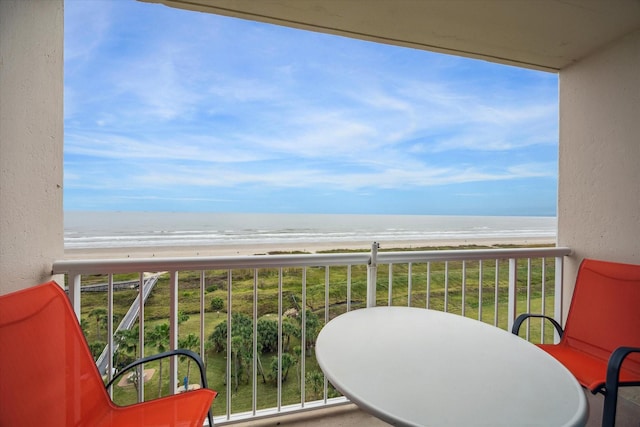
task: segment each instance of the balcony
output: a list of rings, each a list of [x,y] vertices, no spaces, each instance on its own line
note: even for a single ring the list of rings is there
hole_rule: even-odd
[[[640,59],[637,48],[640,38],[638,2],[626,1],[623,5],[603,2],[597,7],[582,7],[559,1],[530,3],[528,8],[508,6],[508,2],[492,2],[492,7],[479,6],[493,19],[480,19],[469,2],[450,2],[459,12],[452,14],[440,8],[438,2],[422,2],[426,13],[409,13],[404,19],[383,10],[379,19],[361,19],[364,15],[349,2],[332,2],[335,7],[352,8],[354,15],[325,13],[327,2],[322,7],[288,8],[286,2],[244,2],[245,7],[264,7],[267,12],[239,14],[250,19],[267,19],[308,25],[319,31],[330,32],[333,26],[307,19],[317,13],[334,22],[335,16],[344,16],[342,31],[351,36],[371,33],[372,38],[397,45],[403,39],[383,33],[391,29],[407,30],[414,21],[417,33],[457,43],[467,31],[471,34],[464,47],[447,46],[442,43],[417,40],[416,46],[428,50],[448,50],[503,63],[537,64],[560,73],[560,122],[558,208],[558,243],[572,248],[572,254],[564,258],[564,291],[558,298],[566,304],[572,294],[571,280],[581,259],[588,257],[638,263],[640,251],[638,211],[640,170],[637,166],[640,100],[634,90],[640,84]],[[0,185],[1,189],[0,218],[0,271],[3,277],[0,293],[11,292],[51,278],[51,263],[63,257],[62,157],[63,145],[63,0],[43,2],[0,1],[3,63],[0,123]],[[78,313],[90,298],[79,296],[77,284],[90,282],[90,274],[104,274],[106,279],[131,272],[142,282],[143,271],[173,271],[180,290],[184,274],[195,266],[172,259],[163,264],[144,266],[115,262],[96,262],[90,266],[72,262],[56,263],[55,272],[66,273]],[[353,419],[346,405],[318,409],[306,401],[304,410],[288,414],[285,405],[266,407],[275,418],[259,418],[258,405],[244,418],[245,424],[272,423],[313,425],[313,418],[323,425],[339,425]],[[482,46],[488,40],[482,36],[497,28],[494,17],[503,16],[507,32],[498,39],[515,45],[487,53]],[[638,427],[638,391],[618,410],[618,424]],[[388,293],[385,266],[378,260],[376,304],[383,304]],[[226,397],[217,401],[215,411],[220,425],[243,421],[239,415],[226,415]],[[557,50],[566,52],[565,61],[557,64],[516,57],[533,51],[550,60],[558,58]],[[588,395],[592,415],[589,425],[598,425],[601,397]],[[237,266],[218,259],[210,267],[232,272]],[[434,32],[425,18],[444,26],[448,33]],[[483,281],[483,297],[491,294],[491,280]],[[286,12],[302,13],[302,19],[287,19]],[[593,26],[596,22],[614,29],[600,32]],[[411,285],[412,290],[427,286],[416,278]],[[373,30],[363,32],[358,23],[371,23]],[[496,309],[483,307],[483,320],[493,321],[486,315]],[[400,260],[394,260],[393,275],[397,277]],[[566,42],[570,34],[580,37],[577,43]],[[541,38],[521,36],[524,29]],[[180,326],[174,326],[174,335],[180,337]],[[325,418],[326,411],[332,411],[336,418]],[[528,275],[518,274],[518,285]],[[499,305],[499,314],[510,310]],[[550,31],[549,23],[555,23],[556,31]],[[368,420],[352,425],[370,425]],[[411,304],[417,304],[417,297],[412,297]],[[172,326],[179,323],[170,316]],[[180,292],[174,298],[180,304]],[[382,7],[393,2],[379,2]],[[546,307],[555,313],[557,307]],[[319,408],[325,407],[321,398]]]
[[[132,342],[147,355],[157,351],[143,332],[167,323],[167,347],[183,346],[189,336],[196,351],[205,356],[210,386],[220,392],[214,406],[215,423],[219,425],[239,424],[328,425],[373,425],[377,420],[355,408],[325,380],[315,361],[314,340],[322,325],[341,313],[367,306],[396,305],[425,307],[470,317],[509,330],[516,316],[523,312],[540,312],[562,319],[563,295],[562,276],[564,259],[572,251],[561,247],[383,252],[374,242],[370,252],[251,256],[237,257],[67,260],[54,262],[54,274],[65,274],[70,296],[77,315],[87,323],[86,333],[91,346],[105,349],[96,353],[98,366],[107,378],[123,355],[121,330],[138,331]],[[125,385],[113,391],[115,400],[126,402],[158,396],[157,376],[135,388]],[[188,368],[185,362],[173,361],[163,382],[162,393],[173,393],[184,380]],[[535,320],[521,334],[531,342],[551,342],[555,339],[552,327]],[[639,397],[629,393],[620,403],[619,425],[625,417],[636,421],[640,415]],[[601,396],[590,396],[593,425],[599,425]],[[96,309],[103,309],[103,320],[98,320]]]

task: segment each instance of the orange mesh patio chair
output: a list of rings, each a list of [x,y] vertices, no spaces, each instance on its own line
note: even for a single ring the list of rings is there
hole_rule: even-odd
[[[535,314],[522,314],[515,321],[512,332],[517,335],[523,321],[529,317],[540,317],[550,320],[561,337],[559,344],[539,344],[539,347],[553,356],[572,372],[581,385],[594,393],[603,393],[605,398],[602,425],[609,427],[615,424],[617,398],[619,386],[640,386],[640,265],[623,264],[589,259],[584,259],[579,269],[564,331],[558,322],[546,316]]]
[[[67,295],[54,281],[0,296],[0,426],[38,427],[44,425],[56,427],[160,426],[201,427],[207,415],[211,424],[210,407],[216,395],[215,391],[206,388],[205,373],[201,371],[202,388],[200,389],[127,406],[119,406],[113,403],[97,368]],[[201,368],[202,363],[197,354],[184,350],[166,354],[185,354],[196,359]],[[140,360],[147,361],[158,359],[159,354]]]

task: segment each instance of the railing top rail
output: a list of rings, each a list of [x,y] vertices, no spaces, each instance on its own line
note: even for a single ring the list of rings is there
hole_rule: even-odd
[[[264,268],[338,265],[361,264],[367,264],[370,257],[369,253],[306,254],[276,255],[228,256],[204,257],[169,257],[147,258],[98,259],[66,260],[53,262],[53,274],[66,274],[71,273],[82,274],[105,273],[123,273],[135,271],[143,272],[166,271],[214,270],[219,269]]]
[[[186,271],[247,268],[268,268],[341,265],[365,265],[371,262],[371,252],[355,252],[353,253],[272,255],[197,257],[174,257],[65,260],[54,261],[53,266],[53,274],[95,274],[168,271]],[[376,262],[380,264],[414,262],[524,258],[567,256],[571,253],[571,249],[566,247],[544,247],[538,248],[476,249],[418,251],[378,252]]]
[[[517,248],[495,249],[470,249],[452,250],[418,251],[378,252],[376,261],[380,264],[415,262],[444,261],[464,261],[490,259],[497,259],[551,257],[567,256],[571,253],[571,249],[567,247],[542,247],[538,248]]]

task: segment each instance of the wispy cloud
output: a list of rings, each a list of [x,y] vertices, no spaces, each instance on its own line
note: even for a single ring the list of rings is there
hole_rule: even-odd
[[[551,215],[555,210],[555,188],[557,153],[557,79],[553,75],[447,56],[278,27],[130,1],[88,3],[70,0],[65,6],[65,201],[70,210],[102,205],[91,197],[112,200],[112,207],[136,197],[139,202],[173,200],[172,210],[216,209],[216,203],[275,195],[262,211],[277,211],[289,189],[304,189],[317,196],[317,206],[300,206],[300,211],[321,211],[328,204],[340,204],[335,192],[370,198],[381,197],[390,189],[398,192],[397,213],[414,211],[415,194],[458,185],[457,194],[495,194],[495,185],[503,185],[506,192],[516,180],[541,180],[540,202]],[[413,193],[404,200],[399,197],[408,188]]]

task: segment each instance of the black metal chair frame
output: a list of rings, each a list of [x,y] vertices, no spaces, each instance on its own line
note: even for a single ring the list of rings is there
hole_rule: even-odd
[[[137,360],[129,364],[120,370],[106,385],[107,390],[121,377],[126,373],[135,368],[145,363],[161,359],[178,356],[185,356],[195,361],[199,369],[201,385],[204,388],[208,388],[207,384],[206,373],[203,361],[198,354],[190,350],[184,349],[175,349],[164,352],[144,357]],[[207,416],[209,426],[213,426],[213,419],[210,407]]]
[[[602,393],[604,396],[604,402],[602,422],[602,427],[614,427],[616,416],[618,392],[618,387],[629,386],[640,386],[640,381],[628,382],[621,382],[619,378],[620,369],[625,358],[632,353],[640,353],[640,347],[618,347],[610,356],[608,361],[605,384],[591,393]],[[546,315],[525,313],[518,316],[515,321],[512,328],[512,333],[518,335],[521,326],[524,321],[530,317],[547,319],[551,322],[561,338],[562,338],[564,331],[561,325],[554,319]]]

